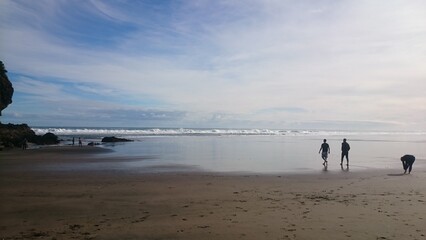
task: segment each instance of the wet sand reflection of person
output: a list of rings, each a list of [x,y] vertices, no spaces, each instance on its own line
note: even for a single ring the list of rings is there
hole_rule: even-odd
[[[349,172],[349,165],[346,165],[346,169],[343,165],[342,163],[341,166],[341,170],[344,172]]]
[[[325,172],[328,172],[328,164],[322,164],[324,165],[322,170]]]

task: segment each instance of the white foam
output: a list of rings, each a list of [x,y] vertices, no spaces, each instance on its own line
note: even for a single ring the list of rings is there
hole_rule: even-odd
[[[239,135],[243,136],[247,135],[264,136],[343,136],[366,135],[426,135],[426,132],[394,132],[376,131],[370,132],[348,131],[331,131],[299,130],[255,129],[202,129],[180,128],[175,129],[165,128],[150,128],[148,129],[118,128],[48,128],[42,127],[38,128],[32,128],[35,133],[41,135],[50,132],[60,136],[62,135],[79,136],[131,136],[135,137],[142,136],[188,136],[201,135],[199,136],[208,135],[216,136],[227,135]]]

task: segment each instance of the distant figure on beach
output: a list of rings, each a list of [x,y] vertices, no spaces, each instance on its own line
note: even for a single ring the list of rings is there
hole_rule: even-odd
[[[344,164],[343,163],[344,156],[345,158],[346,156],[347,166],[349,166],[349,160],[348,156],[350,148],[350,146],[347,142],[347,138],[343,139],[341,150],[342,152],[341,157],[341,161],[340,165]]]
[[[72,140],[72,144],[74,147],[75,143],[75,138],[73,136]]]
[[[328,144],[325,142],[328,140],[324,139],[319,151],[320,154],[322,151],[322,159],[324,160],[323,165],[325,165],[329,162],[327,162],[328,154],[330,154],[330,148]]]
[[[28,146],[28,142],[26,138],[25,137],[22,143],[22,149],[25,150],[26,150]]]
[[[410,172],[408,172],[410,175],[412,168],[412,166],[415,161],[415,156],[411,155],[405,155],[401,157],[402,165],[403,163],[404,174],[406,174],[407,170]]]
[[[79,137],[78,141],[79,147],[82,147],[82,141],[80,137]]]

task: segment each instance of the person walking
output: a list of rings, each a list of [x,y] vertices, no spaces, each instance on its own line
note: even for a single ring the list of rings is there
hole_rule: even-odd
[[[342,152],[341,157],[341,161],[340,165],[344,164],[343,163],[343,160],[345,156],[346,158],[347,164],[345,165],[349,166],[349,160],[348,156],[350,148],[350,146],[347,142],[347,139],[345,138],[342,143],[341,150]]]
[[[324,160],[323,165],[324,165],[328,164],[327,157],[328,159],[328,154],[330,154],[330,148],[328,144],[326,143],[327,141],[328,140],[324,139],[322,144],[319,150],[319,154],[320,152],[323,160]]]
[[[79,136],[78,143],[79,147],[82,147],[82,141],[80,137]]]
[[[402,156],[401,159],[402,165],[403,163],[404,174],[406,174],[407,170],[409,171],[408,174],[410,174],[412,169],[412,166],[415,161],[415,156],[411,155],[407,155],[409,154]]]

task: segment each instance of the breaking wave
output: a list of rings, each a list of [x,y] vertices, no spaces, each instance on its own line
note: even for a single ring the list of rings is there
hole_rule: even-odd
[[[83,136],[87,135],[94,136],[131,136],[135,137],[140,136],[193,136],[226,136],[230,135],[243,136],[252,136],[250,135],[259,136],[342,136],[365,135],[426,135],[426,132],[397,132],[375,131],[370,132],[360,131],[340,131],[308,130],[290,130],[268,129],[203,129],[181,128],[71,128],[34,127],[33,130],[37,134],[43,134],[50,132],[60,136]]]

